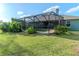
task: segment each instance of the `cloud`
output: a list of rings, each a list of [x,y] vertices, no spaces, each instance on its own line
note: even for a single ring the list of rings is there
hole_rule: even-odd
[[[26,17],[31,15],[23,15],[19,17],[21,18]]]
[[[79,6],[78,6],[71,8],[65,12],[68,13],[75,12],[79,10]]]
[[[61,6],[53,6],[43,11],[45,14],[45,12],[49,12],[53,10],[54,12],[55,10],[56,9],[60,7]]]
[[[18,10],[17,15],[21,15],[25,12],[22,11],[19,11]]]

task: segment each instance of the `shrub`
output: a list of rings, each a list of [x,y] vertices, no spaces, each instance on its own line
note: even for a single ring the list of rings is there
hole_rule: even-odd
[[[0,29],[4,32],[21,32],[25,30],[26,28],[26,27],[25,23],[26,25],[25,21],[21,21],[20,19],[12,18],[11,19],[12,21],[11,22],[7,22],[3,23],[0,25]]]
[[[19,22],[21,25],[23,30],[26,30],[26,22],[27,21],[18,19],[14,18],[11,18],[11,21],[14,22]]]
[[[7,23],[3,23],[0,28],[3,32],[8,32],[9,30],[9,24]]]
[[[67,32],[68,31],[68,27],[63,25],[59,25],[54,28],[55,29],[55,33],[58,34],[63,34]]]
[[[1,27],[1,30],[4,32],[22,32],[23,31],[22,26],[23,25],[19,22],[13,21],[15,22],[8,23],[10,22],[6,23],[3,23]]]
[[[36,33],[36,29],[34,27],[30,26],[27,30],[28,33],[31,34]]]
[[[12,32],[22,32],[22,26],[20,22],[13,22],[9,24],[9,31]]]

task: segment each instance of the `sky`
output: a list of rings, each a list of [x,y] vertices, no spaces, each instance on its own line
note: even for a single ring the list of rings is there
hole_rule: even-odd
[[[59,8],[59,14],[62,15],[66,15],[79,16],[79,4],[77,3],[7,3],[1,4],[0,2],[0,20],[8,22],[6,21],[10,21],[11,18],[22,18],[22,17],[34,15],[42,13],[51,11],[55,8]]]

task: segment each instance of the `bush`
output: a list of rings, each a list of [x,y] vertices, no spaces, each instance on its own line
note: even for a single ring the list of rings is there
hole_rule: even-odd
[[[3,32],[8,32],[9,30],[9,24],[7,23],[3,23],[0,28]]]
[[[25,23],[26,25],[25,21],[21,21],[20,19],[12,18],[10,19],[13,21],[9,22],[6,22],[1,24],[0,29],[4,32],[21,32],[25,30],[26,28],[26,27]]]
[[[11,18],[11,21],[14,22],[19,22],[21,25],[23,30],[26,30],[26,22],[27,21],[18,19],[14,18]]]
[[[33,34],[36,33],[36,29],[35,28],[31,26],[31,27],[28,28],[27,31],[29,34]]]
[[[68,31],[68,27],[63,25],[59,25],[54,28],[55,29],[55,33],[58,34],[63,34],[67,32]]]
[[[6,23],[3,23],[1,27],[1,30],[4,32],[22,32],[23,31],[22,26],[23,25],[19,22],[13,21],[15,22],[8,23],[10,22]]]
[[[12,32],[22,32],[22,26],[20,22],[13,22],[9,24],[9,31]]]

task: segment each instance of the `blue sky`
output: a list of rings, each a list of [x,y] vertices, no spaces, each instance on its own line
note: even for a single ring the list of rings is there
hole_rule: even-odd
[[[7,21],[8,21],[13,17],[20,18],[24,16],[34,15],[37,14],[50,11],[54,8],[59,8],[60,13],[62,16],[62,14],[66,15],[70,15],[79,16],[79,4],[75,3],[8,3],[6,4],[0,4],[0,20]]]

